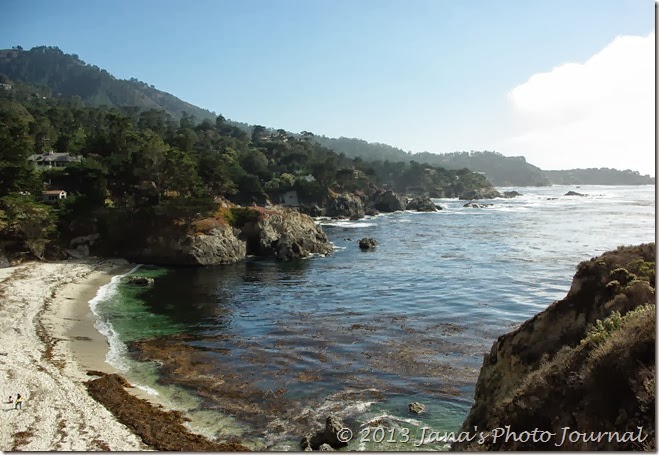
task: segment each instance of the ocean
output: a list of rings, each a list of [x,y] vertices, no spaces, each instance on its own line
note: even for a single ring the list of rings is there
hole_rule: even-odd
[[[318,220],[336,248],[332,255],[287,264],[253,257],[234,265],[199,268],[166,268],[140,265],[130,272],[155,278],[154,286],[143,288],[127,285],[117,276],[90,303],[98,319],[97,328],[109,338],[110,350],[107,360],[131,382],[187,416],[192,430],[223,439],[237,438],[257,450],[300,450],[300,438],[329,415],[339,416],[354,433],[347,450],[447,450],[447,441],[437,435],[458,431],[472,404],[474,388],[483,357],[497,338],[567,294],[577,264],[618,246],[655,241],[655,186],[580,186],[499,188],[523,192],[523,197],[485,201],[494,205],[484,208],[465,208],[458,199],[434,199],[444,210],[434,213],[399,212],[350,221]],[[361,252],[356,242],[362,237],[374,237],[380,243],[374,251]],[[418,415],[408,412],[409,402],[426,404],[426,412]],[[424,427],[435,434],[432,441],[419,439]],[[570,189],[588,196],[563,196]]]

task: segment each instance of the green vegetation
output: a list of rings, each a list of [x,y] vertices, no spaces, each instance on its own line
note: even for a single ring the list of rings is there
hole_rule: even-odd
[[[84,62],[76,54],[66,54],[56,46],[39,46],[25,51],[18,45],[14,49],[0,50],[0,83],[11,84],[13,99],[34,100],[53,97],[71,100],[72,106],[119,108],[132,118],[145,111],[163,111],[175,121],[183,120],[188,128],[199,122],[215,122],[218,116],[213,112],[195,106],[134,78],[126,80],[117,79],[106,71]],[[316,143],[350,159],[358,158],[364,161],[418,163],[453,170],[467,169],[484,174],[488,181],[497,186],[542,186],[552,184],[654,184],[654,178],[642,176],[637,172],[608,169],[581,169],[566,171],[544,171],[526,162],[523,157],[507,157],[495,152],[478,151],[437,154],[425,152],[414,154],[386,144],[368,142],[355,138],[315,136],[306,132],[296,134],[223,119],[225,126],[240,129],[254,142],[271,135],[282,135]],[[85,141],[83,130],[69,132],[66,137],[59,137],[56,144],[48,133],[48,124],[39,124],[42,134],[36,137],[40,144],[49,143],[57,151],[79,151]],[[143,126],[153,124],[157,119],[143,119]]]
[[[50,96],[75,97],[75,102],[90,106],[105,106],[112,107],[135,106],[142,110],[156,109],[164,110],[177,120],[186,112],[201,120],[208,119],[212,120],[216,117],[214,113],[185,102],[168,93],[160,91],[149,85],[134,78],[127,80],[117,79],[106,71],[94,65],[87,64],[75,54],[66,54],[56,46],[38,46],[29,50],[15,49],[0,50],[0,72],[11,81],[18,81],[39,87],[32,96]],[[25,89],[19,85],[18,91]]]
[[[655,178],[648,175],[641,175],[638,171],[626,170],[623,171],[609,168],[590,168],[586,169],[558,170],[543,171],[552,184],[563,185],[583,184],[584,185],[642,185],[655,183]]]
[[[388,160],[394,162],[409,162],[413,161],[452,170],[457,170],[466,168],[475,172],[483,173],[489,182],[496,186],[545,186],[551,184],[541,169],[526,162],[525,157],[507,157],[497,152],[483,151],[460,152],[437,154],[426,152],[414,154],[385,144],[375,143],[369,143],[363,140],[343,137],[337,139],[321,136],[314,139],[319,143],[347,156],[371,161],[380,160]]]
[[[463,191],[492,185],[482,176],[465,169],[454,171],[413,162],[368,161],[339,154],[315,142],[313,133],[290,134],[284,130],[270,130],[262,126],[254,126],[249,134],[220,115],[199,120],[185,111],[177,117],[162,109],[150,109],[151,105],[125,88],[138,82],[117,80],[108,74],[52,47],[39,47],[29,51],[15,50],[0,52],[0,71],[9,69],[10,75],[46,85],[39,87],[0,74],[0,79],[12,88],[0,90],[0,205],[2,211],[0,247],[9,252],[27,252],[40,258],[52,242],[66,245],[74,237],[100,232],[110,253],[118,246],[138,242],[157,227],[167,226],[202,233],[216,226],[246,222],[252,212],[230,211],[203,226],[193,222],[214,215],[218,196],[243,205],[278,203],[285,192],[293,191],[301,203],[323,205],[330,194],[349,191],[366,196],[381,187],[407,192],[454,196]],[[32,155],[51,152],[67,153],[77,159],[62,167],[37,169],[27,159]],[[45,206],[41,201],[43,189],[66,190],[67,198]],[[32,220],[41,227],[30,226],[26,219]]]
[[[630,320],[634,318],[641,317],[647,313],[651,312],[654,314],[656,310],[655,304],[645,304],[638,307],[622,316],[619,311],[613,311],[608,317],[603,320],[598,319],[592,328],[587,333],[584,339],[582,339],[580,345],[595,344],[600,344],[609,338],[613,332],[619,329]]]

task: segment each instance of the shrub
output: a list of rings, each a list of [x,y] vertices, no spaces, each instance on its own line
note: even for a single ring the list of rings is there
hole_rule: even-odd
[[[585,337],[580,341],[581,345],[593,344],[597,345],[609,338],[611,334],[619,329],[628,321],[632,318],[645,312],[654,312],[655,308],[654,304],[646,304],[638,307],[623,316],[617,311],[613,311],[606,319],[602,320],[598,319],[591,329],[587,333]]]
[[[9,195],[0,199],[0,208],[2,212],[0,222],[2,236],[13,240],[22,241],[32,254],[38,258],[42,258],[47,244],[51,241],[56,228],[56,218],[51,207],[33,201],[30,196],[18,195]]]

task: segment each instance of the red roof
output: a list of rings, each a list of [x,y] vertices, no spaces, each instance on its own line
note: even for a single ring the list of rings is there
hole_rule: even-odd
[[[65,191],[63,190],[50,190],[49,191],[45,191],[44,190],[43,195],[58,195]]]

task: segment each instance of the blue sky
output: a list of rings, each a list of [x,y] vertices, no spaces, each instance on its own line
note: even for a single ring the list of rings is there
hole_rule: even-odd
[[[555,81],[545,85],[529,84],[522,100],[510,96],[514,89],[529,82],[535,74],[549,73],[567,63],[585,64],[582,72],[597,81],[603,77],[595,70],[591,73],[586,62],[621,36],[647,37],[654,29],[654,3],[647,0],[498,0],[195,0],[190,2],[141,0],[132,1],[4,0],[0,28],[0,47],[54,45],[122,78],[135,77],[190,102],[235,120],[298,132],[304,130],[329,136],[359,137],[371,141],[387,143],[414,152],[444,153],[459,150],[496,150],[507,155],[525,155],[529,161],[544,168],[596,166],[626,167],[654,174],[654,130],[619,132],[620,138],[601,141],[635,149],[639,159],[625,162],[615,158],[613,148],[606,157],[601,144],[583,146],[579,154],[569,150],[569,144],[589,142],[572,136],[552,144],[552,150],[544,150],[539,138],[584,128],[555,128],[550,135],[537,115],[536,122],[529,122],[529,99],[538,100],[532,88],[549,92],[558,89]],[[653,136],[642,143],[626,143],[624,138],[633,135]],[[589,126],[610,125],[615,119],[598,122],[590,117]],[[598,95],[607,104],[604,94],[613,91],[608,85]],[[560,73],[553,80],[572,86]],[[628,109],[645,112],[646,107],[634,105]]]

